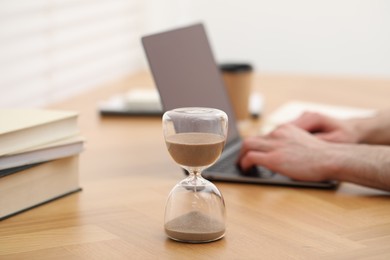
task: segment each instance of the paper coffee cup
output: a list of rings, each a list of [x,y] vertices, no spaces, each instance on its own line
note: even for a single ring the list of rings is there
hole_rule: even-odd
[[[250,64],[246,63],[224,63],[220,64],[220,68],[227,91],[229,97],[231,101],[235,115],[238,120],[246,120],[249,116],[249,109],[248,111],[250,95],[252,86],[252,76],[253,68]]]

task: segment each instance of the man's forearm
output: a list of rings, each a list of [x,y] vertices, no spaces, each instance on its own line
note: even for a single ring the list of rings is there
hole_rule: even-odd
[[[334,165],[331,165],[331,178],[336,180],[349,182],[390,191],[390,147],[378,145],[366,145],[362,144],[358,145],[340,144],[335,144],[332,155],[333,159],[329,161]]]
[[[379,111],[376,115],[371,118],[364,119],[352,120],[351,123],[355,124],[356,131],[358,132],[359,138],[360,143],[375,144],[390,144],[390,110],[382,110],[384,111]]]

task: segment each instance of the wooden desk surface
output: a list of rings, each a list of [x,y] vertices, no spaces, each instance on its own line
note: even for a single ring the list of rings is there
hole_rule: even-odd
[[[335,191],[215,182],[223,194],[227,207],[227,233],[223,240],[206,244],[187,244],[174,242],[166,238],[163,229],[164,208],[167,196],[172,187],[183,178],[182,171],[173,163],[166,150],[162,135],[160,118],[126,117],[100,117],[96,109],[97,102],[116,92],[122,92],[134,86],[153,85],[150,76],[140,73],[57,105],[53,108],[80,110],[80,127],[87,140],[86,150],[81,157],[80,175],[83,191],[10,218],[0,222],[0,259],[157,259],[171,258],[178,259],[321,259],[390,258],[390,201],[387,193],[350,184],[343,184]],[[390,80],[350,79],[271,75],[259,75],[253,85],[266,96],[266,114],[290,99],[371,108],[384,108],[390,105]]]

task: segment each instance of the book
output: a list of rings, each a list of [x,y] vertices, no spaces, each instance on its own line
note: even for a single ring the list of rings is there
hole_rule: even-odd
[[[0,156],[36,146],[44,144],[75,135],[79,133],[77,124],[78,114],[77,112],[69,111],[63,111],[40,109],[0,109]]]
[[[28,169],[29,168],[33,167],[40,164],[41,163],[34,163],[36,164],[31,164],[19,166],[11,167],[13,168],[8,168],[0,170],[0,178],[17,172]]]
[[[38,146],[36,146],[5,155],[0,157],[0,170],[2,170],[19,166],[29,165],[41,162],[43,162],[78,154],[82,152],[84,148],[84,139],[81,135],[73,136]]]
[[[30,166],[23,166],[25,170],[18,170],[4,175],[0,175],[0,221],[14,215],[54,200],[81,190],[79,183],[79,169],[78,167],[79,155],[68,157],[39,164]]]
[[[353,107],[345,106],[338,106],[326,104],[293,100],[293,101],[288,102],[279,107],[266,118],[265,119],[260,131],[261,134],[266,134],[270,132],[274,129],[279,125],[289,122],[296,119],[303,113],[307,111],[320,113],[334,118],[341,119],[359,118],[372,116],[377,112],[373,109],[369,109]]]

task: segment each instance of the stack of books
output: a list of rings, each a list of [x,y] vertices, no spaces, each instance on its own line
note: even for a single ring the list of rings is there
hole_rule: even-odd
[[[84,148],[84,140],[79,131],[77,122],[78,112],[37,109],[0,109],[0,220],[4,219],[42,204],[81,190],[79,183],[79,168],[78,163],[80,154]]]

